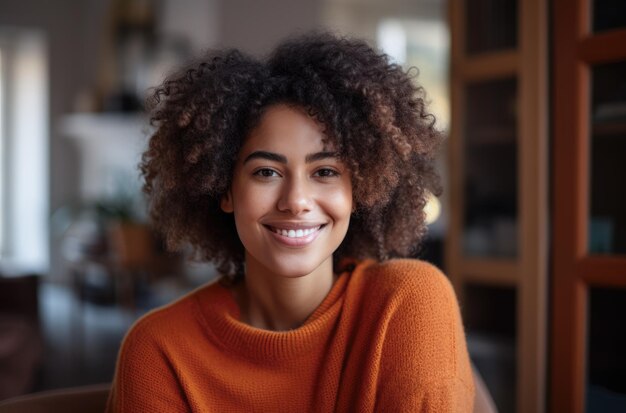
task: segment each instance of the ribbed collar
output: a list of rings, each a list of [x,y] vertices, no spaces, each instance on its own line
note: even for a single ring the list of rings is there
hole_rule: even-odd
[[[315,311],[308,317],[304,324],[296,329],[287,331],[273,331],[256,328],[240,321],[240,312],[230,290],[218,283],[213,284],[199,291],[196,297],[202,316],[202,320],[206,327],[211,338],[227,351],[252,361],[264,362],[271,361],[276,362],[289,360],[302,355],[307,355],[312,350],[324,345],[338,320],[344,304],[346,291],[351,279],[358,277],[359,273],[373,261],[367,260],[356,264],[352,272],[346,271],[340,275],[325,298]]]

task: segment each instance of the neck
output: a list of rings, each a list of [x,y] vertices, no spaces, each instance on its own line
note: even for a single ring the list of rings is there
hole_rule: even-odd
[[[269,330],[281,331],[294,329],[302,325],[306,320],[322,302],[332,287],[335,279],[332,269],[332,256],[310,274],[294,277],[274,274],[247,254],[246,259],[246,271],[245,282],[235,290],[235,298],[239,305],[242,321],[254,327]]]

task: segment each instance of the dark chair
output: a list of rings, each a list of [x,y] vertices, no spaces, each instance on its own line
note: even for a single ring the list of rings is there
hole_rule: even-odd
[[[39,301],[38,296],[40,276],[32,274],[30,275],[12,276],[8,277],[0,275],[0,314],[6,314],[17,315],[26,317],[38,326],[40,321],[39,312]]]
[[[39,287],[39,275],[27,275],[26,276],[4,277],[0,276],[0,400],[32,391],[40,376],[43,353],[43,340],[40,326],[38,293]]]
[[[54,413],[83,412],[104,412],[110,388],[109,383],[48,391],[21,396],[10,399],[0,403],[0,413]]]

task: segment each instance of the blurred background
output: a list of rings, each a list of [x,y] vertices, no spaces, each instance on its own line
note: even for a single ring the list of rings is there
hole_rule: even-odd
[[[452,281],[461,304],[472,359],[501,412],[626,412],[626,256],[626,75],[626,3],[616,0],[519,0],[57,0],[1,0],[0,5],[0,400],[30,392],[111,382],[121,338],[139,316],[215,278],[212,264],[192,262],[184,252],[168,253],[147,220],[137,165],[151,130],[142,108],[146,94],[176,66],[210,47],[235,47],[260,57],[289,34],[319,27],[363,38],[407,68],[416,66],[439,128],[449,135],[437,164],[446,190],[427,205],[430,232],[419,257],[440,266]]]

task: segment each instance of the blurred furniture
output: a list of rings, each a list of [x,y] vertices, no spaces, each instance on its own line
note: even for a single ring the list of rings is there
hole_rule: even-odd
[[[554,191],[552,232],[554,236],[551,336],[551,412],[596,413],[626,412],[626,329],[624,319],[626,312],[626,109],[626,1],[554,0],[554,28],[553,59],[554,64],[552,110],[554,117],[554,166],[552,184]]]
[[[98,230],[96,235],[84,236],[82,231],[67,231],[63,241],[68,245],[66,258],[74,292],[78,299],[72,301],[77,310],[70,312],[73,339],[77,347],[77,359],[82,359],[85,354],[88,332],[84,316],[87,302],[108,305],[119,305],[130,317],[136,317],[143,311],[163,304],[158,293],[158,288],[167,277],[176,277],[183,273],[183,266],[182,254],[165,252],[162,241],[156,236],[149,225],[132,220],[106,220],[102,230]]]
[[[0,403],[0,413],[35,413],[100,412],[104,411],[110,388],[109,384],[96,385],[44,392],[15,398]],[[476,391],[473,413],[497,413],[494,403],[479,373],[474,369],[474,378]]]
[[[140,287],[147,288],[160,278],[172,275],[182,274],[182,259],[180,255],[166,252],[161,245],[161,241],[155,236],[151,227],[147,224],[129,221],[113,221],[108,223],[102,242],[105,247],[92,249],[86,248],[84,253],[76,254],[69,267],[72,277],[73,287],[81,300],[90,299],[88,291],[90,282],[99,277],[98,283],[105,286],[112,286],[111,291],[116,302],[131,310],[135,310],[137,306],[136,301]]]
[[[0,413],[41,413],[100,412],[104,412],[110,388],[110,383],[103,384],[41,392],[14,398],[0,403]]]
[[[43,353],[43,341],[40,327],[38,294],[39,276],[34,275],[0,277],[0,400],[32,391],[40,370]]]
[[[446,271],[450,276],[460,301],[467,332],[470,355],[485,379],[501,412],[543,413],[546,401],[548,230],[548,168],[547,87],[548,3],[538,0],[460,0],[449,2],[451,26],[451,132],[448,144],[450,175],[450,223],[446,246]],[[480,335],[481,345],[496,347],[497,351],[477,351],[470,337],[474,334]]]
[[[110,247],[111,271],[116,277],[117,295],[127,307],[134,308],[137,284],[141,282],[148,286],[164,276],[181,274],[181,256],[166,252],[160,246],[160,241],[148,224],[132,222],[118,222],[110,225],[108,237]]]
[[[108,233],[109,222],[122,221],[127,223],[140,221],[139,210],[144,211],[136,202],[141,198],[141,183],[137,170],[137,165],[147,144],[148,134],[144,132],[147,120],[139,114],[105,113],[81,113],[64,116],[59,123],[60,133],[77,146],[81,160],[79,198],[86,211],[74,221],[64,233],[63,254],[69,262],[75,289],[83,299],[101,297],[89,297],[89,282],[94,281],[105,287],[112,286],[117,301],[133,309],[136,280],[144,270],[137,268],[151,263],[146,254],[145,241],[140,240],[139,245],[116,242],[120,238]],[[125,255],[139,251],[143,255],[132,262],[124,260]],[[107,294],[103,294],[102,300],[107,302]],[[118,246],[125,249],[121,253]],[[127,261],[133,268],[126,266]]]

